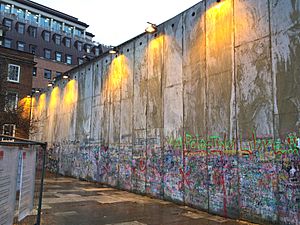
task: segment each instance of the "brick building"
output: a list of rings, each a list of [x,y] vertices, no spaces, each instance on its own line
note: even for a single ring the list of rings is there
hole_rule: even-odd
[[[32,71],[35,65],[34,59],[34,55],[32,54],[3,47],[0,46],[0,130],[2,134],[21,137],[28,138],[30,121],[31,97],[30,97],[32,90]]]

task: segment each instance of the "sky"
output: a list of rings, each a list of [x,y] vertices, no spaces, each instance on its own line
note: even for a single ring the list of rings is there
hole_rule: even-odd
[[[93,33],[95,36],[94,40],[102,44],[116,46],[144,32],[148,21],[150,23],[159,24],[173,17],[201,1],[202,0],[104,0],[31,0],[33,1],[57,10],[65,13],[77,18],[83,22],[90,25],[87,31]]]

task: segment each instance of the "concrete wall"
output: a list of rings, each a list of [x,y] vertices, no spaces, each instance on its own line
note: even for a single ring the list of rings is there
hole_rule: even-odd
[[[213,0],[205,0],[159,26],[157,34],[143,34],[121,45],[119,55],[105,55],[71,72],[71,81],[58,81],[58,86],[41,95],[36,102],[35,117],[41,122],[35,138],[50,142],[48,167],[53,170],[64,174],[105,183],[119,188],[178,202],[224,216],[249,220],[263,224],[274,223],[297,225],[300,221],[300,158],[299,154],[300,142],[300,43],[299,39],[300,1],[294,0],[224,0],[218,4]]]

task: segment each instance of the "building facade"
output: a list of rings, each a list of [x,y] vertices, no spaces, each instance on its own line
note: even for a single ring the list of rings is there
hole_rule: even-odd
[[[16,136],[26,138],[28,138],[30,122],[31,107],[32,101],[31,95],[32,91],[32,71],[35,65],[34,59],[34,55],[29,53],[24,52],[3,47],[0,46],[0,133],[11,136]]]
[[[35,61],[38,65],[32,70],[33,80],[33,88],[42,88],[46,87],[49,81],[77,65],[83,63],[86,59],[90,59],[100,54],[103,50],[103,46],[93,41],[94,35],[86,31],[89,25],[80,21],[76,18],[53,9],[28,0],[0,0],[0,21],[7,29],[6,35],[1,44],[5,47],[31,53],[35,55]]]

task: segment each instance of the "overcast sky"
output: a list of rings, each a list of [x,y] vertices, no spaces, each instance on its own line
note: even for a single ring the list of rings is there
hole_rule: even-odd
[[[148,21],[157,24],[159,24],[169,19],[197,3],[202,0],[122,0],[45,0],[32,0],[34,1],[70,15],[79,18],[79,20],[90,25],[90,26],[87,30],[95,35],[94,40],[107,45],[118,45],[134,37],[143,32]]]

